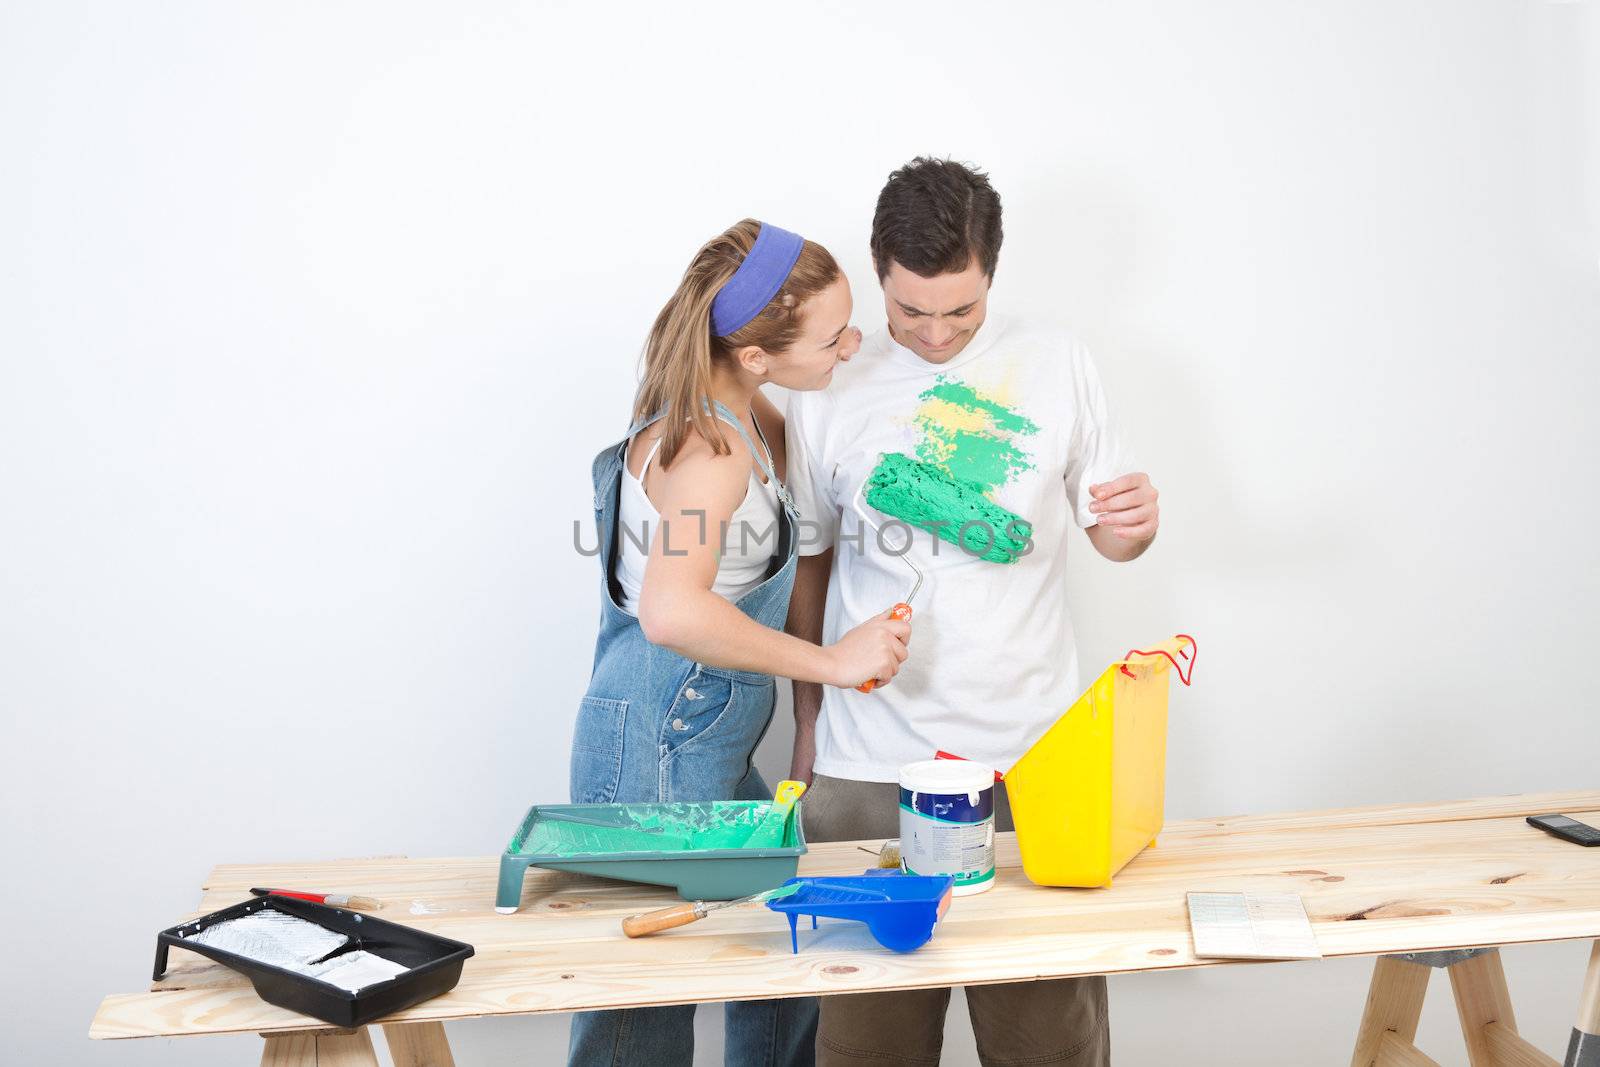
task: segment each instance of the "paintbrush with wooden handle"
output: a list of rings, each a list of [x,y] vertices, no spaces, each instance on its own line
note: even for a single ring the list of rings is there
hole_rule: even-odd
[[[331,906],[344,907],[356,910],[381,910],[384,902],[376,898],[365,896],[333,893],[327,894],[296,891],[272,888],[253,888],[249,891],[255,896],[279,896],[321,903]]]
[[[630,938],[636,938],[693,923],[703,918],[712,911],[778,899],[792,895],[808,884],[804,879],[732,901],[693,901],[625,918],[622,923],[623,932]]]

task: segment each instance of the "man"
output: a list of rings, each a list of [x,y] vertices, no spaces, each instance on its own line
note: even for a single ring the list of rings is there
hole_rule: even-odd
[[[1132,471],[1111,423],[1099,379],[1087,352],[1068,336],[987,311],[1002,237],[1000,200],[983,173],[952,161],[918,158],[890,175],[877,203],[870,244],[889,323],[838,369],[828,390],[792,396],[787,423],[790,481],[803,517],[822,529],[802,547],[789,627],[804,637],[828,640],[907,597],[914,563],[927,577],[914,603],[912,654],[892,683],[867,693],[795,683],[796,741],[792,777],[812,782],[803,806],[806,837],[813,841],[898,837],[898,769],[943,750],[1004,769],[1044,733],[1080,693],[1073,631],[1065,600],[1065,556],[1075,528],[1108,560],[1132,561],[1151,544],[1159,522],[1155,491],[1146,475]],[[1105,980],[1093,978],[970,987],[967,996],[980,1056],[986,1064],[1104,1064],[1110,1062]],[[818,1064],[937,1064],[949,989],[824,997],[817,1041]],[[996,787],[996,827],[1012,829],[1003,787]],[[865,482],[864,507],[884,533],[861,524],[854,509]]]

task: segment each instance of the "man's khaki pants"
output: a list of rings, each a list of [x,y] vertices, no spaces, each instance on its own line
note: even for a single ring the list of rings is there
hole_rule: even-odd
[[[1065,1064],[1074,1067],[1102,1067],[1109,1064],[1110,1049],[1106,985],[1103,976],[965,987],[967,1000],[981,1063],[987,1067],[1015,1067]],[[951,990],[939,989],[837,995],[822,997],[817,1042],[818,1067],[853,1064],[938,1065]],[[804,834],[808,842],[884,839],[899,837],[898,786],[894,783],[859,782],[816,775],[802,802]],[[996,786],[996,829],[1012,830],[1011,814],[1002,784]]]

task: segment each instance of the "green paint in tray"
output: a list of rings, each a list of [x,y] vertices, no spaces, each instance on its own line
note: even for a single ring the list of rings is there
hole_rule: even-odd
[[[720,801],[707,803],[538,805],[530,809],[502,856],[496,906],[503,914],[515,911],[521,896],[525,870],[532,866],[675,887],[684,899],[728,900],[770,889],[795,876],[799,855],[806,851],[797,804],[782,827],[781,840],[763,822],[774,806],[772,801]]]
[[[718,802],[691,804],[541,806],[512,845],[518,853],[572,857],[612,853],[651,852],[678,852],[743,849],[762,824],[771,803]],[[776,841],[771,844],[780,847],[786,842]]]

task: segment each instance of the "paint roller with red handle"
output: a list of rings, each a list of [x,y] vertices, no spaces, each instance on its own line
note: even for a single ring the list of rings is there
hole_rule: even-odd
[[[904,600],[894,605],[890,612],[890,617],[895,620],[909,622],[912,616],[911,602],[923,583],[923,573],[907,556],[903,550],[898,556],[914,574],[914,583]],[[863,481],[859,487],[852,503],[854,509],[863,522],[870,526],[878,536],[881,546],[882,540],[882,530],[867,514],[862,505],[863,494],[867,483]],[[872,678],[856,687],[857,691],[864,693],[871,693],[877,685],[877,678]],[[909,534],[906,548],[909,549]]]

